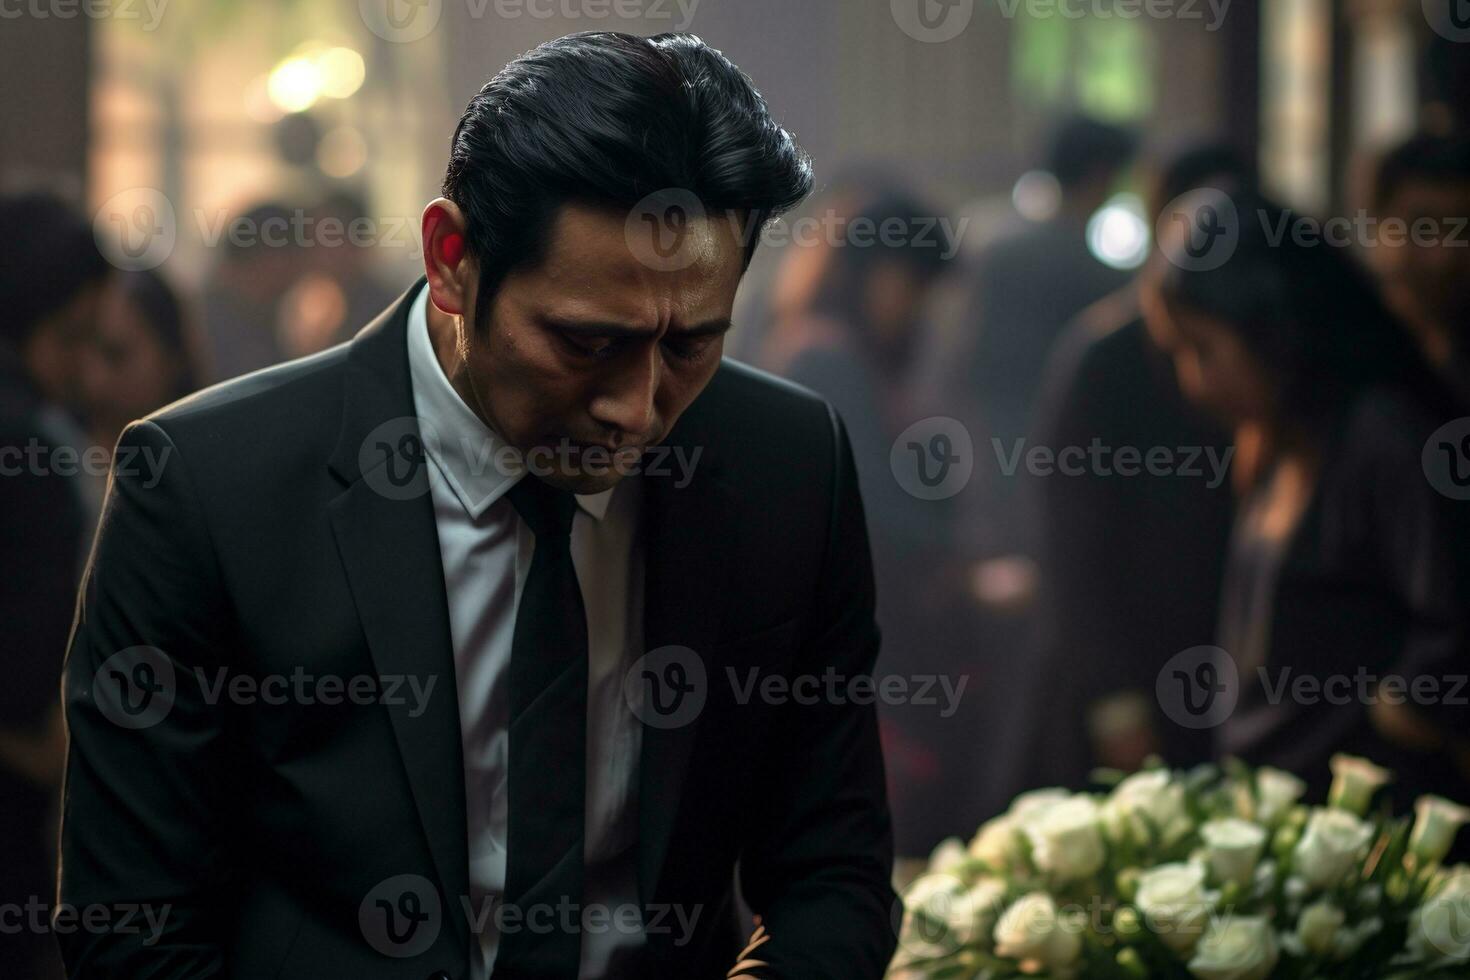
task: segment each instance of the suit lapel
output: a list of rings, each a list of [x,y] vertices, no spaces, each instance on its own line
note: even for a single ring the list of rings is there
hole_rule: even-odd
[[[645,542],[644,653],[672,645],[692,649],[704,666],[705,692],[716,681],[718,665],[710,659],[710,650],[721,631],[728,565],[720,561],[715,536],[730,532],[736,511],[733,494],[719,477],[717,460],[711,459],[711,441],[704,436],[695,407],[691,407],[664,445],[682,450],[689,459],[696,448],[701,450],[692,479],[681,489],[672,475],[643,474],[643,533]],[[676,820],[699,723],[699,717],[679,727],[660,727],[644,723],[639,774],[639,844],[638,879],[641,901],[652,902]]]
[[[430,710],[412,718],[412,698],[389,698],[387,708],[412,794],[455,929],[467,943],[469,927],[457,910],[460,897],[468,894],[467,829],[462,747],[454,661],[442,564],[409,376],[406,337],[410,290],[394,307],[356,336],[349,354],[342,430],[329,467],[348,486],[329,506],[338,549],[379,677],[418,678],[422,684],[434,681]]]

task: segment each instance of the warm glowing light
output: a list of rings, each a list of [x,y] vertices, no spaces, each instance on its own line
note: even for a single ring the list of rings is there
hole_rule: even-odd
[[[267,85],[270,100],[284,112],[291,113],[304,111],[316,103],[322,94],[322,76],[319,67],[313,60],[303,57],[292,57],[283,61],[271,72]]]
[[[1023,173],[1012,188],[1012,202],[1017,212],[1026,219],[1037,222],[1047,221],[1055,215],[1061,203],[1061,192],[1059,183],[1051,173],[1039,169]]]
[[[315,59],[322,81],[321,91],[324,96],[337,99],[348,98],[360,89],[365,79],[365,65],[363,57],[354,49],[343,47],[333,47],[325,50]]]
[[[1142,203],[1136,195],[1120,194],[1111,199],[1092,216],[1087,225],[1086,236],[1089,249],[1098,260],[1113,268],[1126,270],[1135,269],[1142,265],[1147,256],[1150,243],[1149,227],[1144,215]]]

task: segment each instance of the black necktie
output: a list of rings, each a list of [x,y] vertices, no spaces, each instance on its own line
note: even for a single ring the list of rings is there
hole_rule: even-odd
[[[571,493],[556,489],[527,474],[507,496],[536,537],[533,557],[516,616],[509,674],[510,698],[507,864],[505,900],[517,913],[501,936],[493,975],[499,980],[576,980],[580,958],[586,767],[585,757],[588,671],[588,643],[585,611],[570,550],[570,533],[577,502]]]

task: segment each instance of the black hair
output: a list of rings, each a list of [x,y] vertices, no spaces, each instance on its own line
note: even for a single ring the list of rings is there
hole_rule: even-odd
[[[935,223],[936,211],[905,192],[893,187],[876,188],[845,220],[850,234],[835,247],[831,269],[815,302],[818,310],[855,322],[862,320],[859,310],[863,282],[874,267],[883,262],[899,263],[921,282],[929,282],[946,268],[953,244],[947,230]],[[901,225],[903,232],[899,241],[881,230],[895,222]],[[866,242],[852,240],[860,234],[871,240]]]
[[[1372,201],[1375,209],[1383,209],[1405,184],[1416,181],[1444,184],[1460,184],[1470,186],[1470,138],[1462,134],[1443,136],[1420,133],[1411,137],[1388,152],[1379,163],[1372,188]]]
[[[1226,143],[1206,141],[1181,145],[1162,155],[1150,189],[1153,199],[1150,203],[1157,215],[1173,201],[1187,193],[1209,185],[1225,191],[1249,190],[1255,186],[1254,169],[1239,152]]]
[[[480,276],[476,318],[482,324],[495,292],[513,269],[541,261],[552,219],[561,205],[572,201],[628,209],[653,192],[676,189],[692,194],[707,209],[735,211],[747,221],[747,265],[760,236],[753,230],[801,201],[812,187],[811,160],[773,119],[748,78],[726,57],[691,34],[668,33],[646,38],[621,33],[585,32],[545,42],[503,67],[470,101],[454,133],[442,193],[467,216],[467,250],[478,259]]]
[[[1053,132],[1047,155],[1047,168],[1064,189],[1073,188],[1097,176],[1109,177],[1123,170],[1132,160],[1137,150],[1137,136],[1130,130],[1086,116],[1075,116],[1063,121]]]
[[[163,276],[154,269],[122,272],[117,283],[121,295],[137,309],[145,326],[154,336],[162,348],[174,357],[180,368],[173,390],[167,400],[172,401],[191,393],[199,386],[194,347],[182,306],[176,293]]]
[[[223,246],[224,261],[246,264],[264,257],[281,247],[294,249],[299,246],[294,235],[288,236],[282,246],[279,237],[283,232],[277,229],[291,229],[297,212],[284,203],[272,200],[255,204],[237,218],[232,219],[226,226],[227,232],[240,228],[241,234],[226,233]]]
[[[24,346],[43,319],[68,305],[87,286],[104,278],[111,269],[98,245],[92,226],[61,198],[45,192],[30,192],[0,197],[0,310],[0,341],[17,350]]]
[[[1265,368],[1276,391],[1279,406],[1286,419],[1319,432],[1331,427],[1362,391],[1381,385],[1407,387],[1429,397],[1439,389],[1407,331],[1387,311],[1369,274],[1342,249],[1322,242],[1307,244],[1289,232],[1302,218],[1262,197],[1240,191],[1208,201],[1221,214],[1233,206],[1240,238],[1229,258],[1214,268],[1185,268],[1189,263],[1167,263],[1159,285],[1165,302],[1216,318],[1229,327]],[[1217,194],[1205,191],[1201,203]]]

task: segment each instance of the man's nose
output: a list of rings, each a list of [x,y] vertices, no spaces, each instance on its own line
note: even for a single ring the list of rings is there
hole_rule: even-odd
[[[591,404],[591,415],[601,424],[630,436],[635,440],[648,434],[654,424],[656,395],[661,378],[661,366],[658,344],[655,343],[620,361],[604,388]]]

